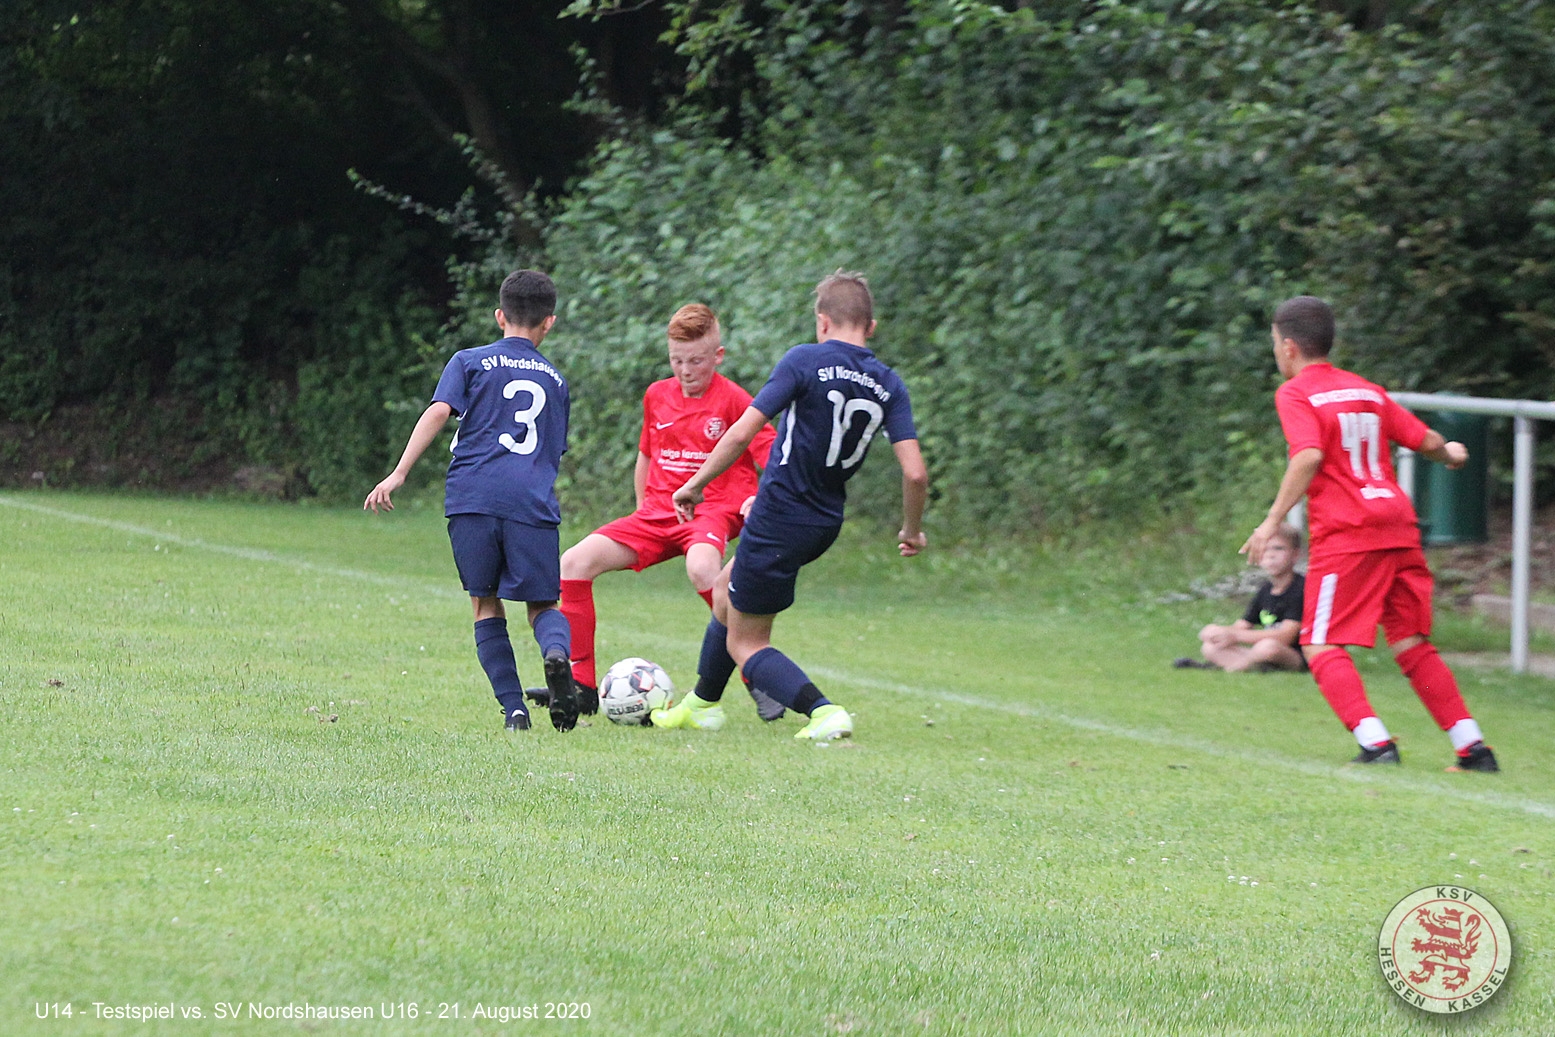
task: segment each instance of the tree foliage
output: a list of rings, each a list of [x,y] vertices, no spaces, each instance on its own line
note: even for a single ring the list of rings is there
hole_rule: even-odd
[[[878,350],[906,374],[946,519],[1014,527],[1239,492],[1263,495],[1280,451],[1270,403],[1269,314],[1281,298],[1304,291],[1331,298],[1342,317],[1341,360],[1396,387],[1550,396],[1550,286],[1555,46],[1548,5],[1514,0],[1478,5],[1419,3],[1364,32],[1336,13],[1240,0],[1028,4],[1013,10],[965,0],[919,0],[899,18],[858,3],[771,3],[752,16],[749,3],[706,15],[724,34],[684,35],[705,61],[744,54],[752,73],[737,85],[743,137],[728,140],[730,94],[686,97],[672,124],[608,143],[552,221],[548,251],[568,303],[555,342],[578,385],[576,477],[589,494],[624,498],[637,392],[662,370],[661,324],[679,303],[702,298],[723,313],[735,373],[754,383],[786,347],[809,337],[807,289],[839,265],[870,273],[882,316]]]

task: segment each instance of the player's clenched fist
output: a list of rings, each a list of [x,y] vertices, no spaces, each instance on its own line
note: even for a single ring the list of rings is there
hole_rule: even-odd
[[[677,517],[680,522],[689,522],[694,518],[696,506],[704,500],[704,492],[700,489],[691,488],[689,483],[675,491],[672,497]]]
[[[926,533],[921,531],[914,535],[909,535],[903,530],[898,533],[899,550],[902,557],[909,557],[915,555],[925,549],[927,545]]]

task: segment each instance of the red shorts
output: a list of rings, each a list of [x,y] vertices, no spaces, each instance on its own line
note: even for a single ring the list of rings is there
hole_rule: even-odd
[[[1413,547],[1366,552],[1311,556],[1306,577],[1301,645],[1346,645],[1373,646],[1379,622],[1389,645],[1414,635],[1429,636],[1431,628],[1433,579],[1421,549]]]
[[[743,525],[743,519],[719,511],[698,511],[693,521],[682,524],[673,516],[648,519],[634,513],[613,521],[594,531],[637,552],[637,559],[630,569],[639,571],[669,559],[683,555],[695,544],[704,543],[724,552],[730,539],[738,534]]]

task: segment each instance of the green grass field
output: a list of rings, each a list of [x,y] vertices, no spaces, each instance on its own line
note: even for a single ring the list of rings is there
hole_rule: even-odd
[[[347,510],[147,498],[16,492],[0,495],[0,970],[0,1033],[1183,1034],[1555,1033],[1555,693],[1547,680],[1462,671],[1465,693],[1505,765],[1501,775],[1445,774],[1449,746],[1385,658],[1360,655],[1377,707],[1404,746],[1405,766],[1384,772],[1340,767],[1355,749],[1307,678],[1172,671],[1200,623],[1237,614],[1242,602],[1153,603],[1205,573],[1203,544],[1158,540],[895,559],[889,530],[855,529],[802,579],[799,605],[779,621],[777,641],[857,717],[857,739],[820,749],[791,739],[797,720],[762,726],[736,683],[727,729],[715,734],[612,727],[507,735],[473,653],[468,604],[456,582],[439,514],[425,507],[378,518]],[[1384,986],[1371,947],[1393,902],[1419,886],[1456,879],[1488,896],[1509,919],[1518,952],[1507,989],[1485,1008],[1445,1021],[1405,1007]],[[688,687],[706,612],[674,565],[599,581],[600,657],[647,654]],[[349,1023],[250,1019],[248,1005],[368,1005],[378,1019]],[[588,1006],[588,1019],[496,1022],[474,1013],[552,1004]],[[1500,634],[1449,618],[1437,636],[1444,648],[1498,648]],[[173,1005],[174,1019],[144,1022],[99,1019],[92,1005]],[[526,682],[541,675],[532,643],[514,638]],[[71,1018],[35,1017],[68,1002]]]

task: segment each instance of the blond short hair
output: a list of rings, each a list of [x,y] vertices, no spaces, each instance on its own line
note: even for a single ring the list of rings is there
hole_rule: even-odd
[[[861,273],[839,269],[819,283],[815,290],[816,299],[815,312],[828,317],[843,327],[868,327],[873,320],[873,298],[865,276]]]

